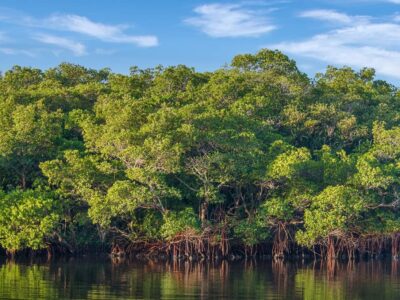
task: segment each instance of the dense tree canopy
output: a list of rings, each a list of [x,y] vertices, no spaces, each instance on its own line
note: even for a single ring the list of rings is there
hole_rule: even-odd
[[[210,250],[225,255],[232,252],[250,253],[269,245],[273,255],[284,256],[306,248],[333,256],[342,253],[377,253],[385,250],[390,240],[393,256],[398,254],[400,235],[400,91],[383,80],[376,80],[374,70],[366,68],[358,72],[347,67],[339,68],[331,67],[311,80],[297,68],[296,63],[280,52],[263,49],[256,54],[237,55],[230,66],[211,72],[200,73],[183,65],[142,70],[133,66],[129,75],[116,74],[107,69],[94,70],[66,63],[45,71],[15,66],[0,77],[0,245],[12,253],[22,249],[66,247],[71,251],[102,245],[111,245],[133,249],[131,245],[158,245],[158,250],[194,252],[209,256]]]

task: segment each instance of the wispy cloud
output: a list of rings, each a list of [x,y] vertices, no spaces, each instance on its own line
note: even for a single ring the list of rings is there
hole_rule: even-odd
[[[10,38],[4,32],[0,32],[0,45],[1,43],[0,49],[0,53],[4,54],[5,55],[23,55],[27,56],[34,57],[35,55],[34,51],[21,49],[16,48],[12,47],[8,47],[7,44],[10,40]]]
[[[347,65],[359,68],[367,66],[375,68],[378,73],[395,78],[400,78],[400,24],[392,23],[373,23],[365,17],[361,23],[352,23],[342,22],[337,29],[313,36],[311,38],[298,42],[285,42],[268,46],[293,54],[308,57],[336,65]],[[325,18],[326,21],[331,21],[332,18]],[[351,19],[356,18],[353,16],[347,16]],[[346,18],[342,15],[344,21]]]
[[[32,57],[35,57],[35,55],[32,51],[17,49],[5,47],[0,47],[0,52],[7,55],[24,55]]]
[[[302,12],[299,16],[305,18],[310,18],[315,19],[332,22],[336,22],[346,24],[352,23],[353,22],[360,18],[361,17],[356,17],[350,16],[346,14],[338,12],[334,10],[318,9],[314,10],[311,10]]]
[[[56,46],[60,48],[66,49],[70,51],[75,55],[77,56],[81,56],[86,54],[86,48],[83,44],[73,40],[67,38],[46,34],[39,34],[34,37],[34,39],[42,43],[48,44]]]
[[[49,29],[55,29],[68,31],[78,33],[96,38],[105,42],[118,43],[128,43],[136,45],[140,47],[152,47],[158,45],[158,37],[151,35],[130,35],[123,32],[128,26],[116,25],[109,25],[92,21],[86,17],[77,15],[66,15],[58,14],[41,21],[42,27],[46,27]]]
[[[198,6],[194,10],[197,16],[185,19],[185,23],[186,23],[199,29],[203,32],[212,37],[257,37],[276,29],[276,26],[271,23],[263,14],[249,8],[243,4],[225,4],[215,3]]]
[[[0,8],[0,22],[14,25],[20,27],[22,31],[27,35],[27,38],[68,50],[78,56],[86,54],[87,50],[85,43],[88,37],[98,40],[105,43],[113,43],[130,44],[139,47],[153,47],[158,45],[158,38],[154,35],[137,35],[129,33],[130,26],[124,25],[116,25],[103,23],[94,21],[84,16],[72,14],[54,14],[41,19],[30,16],[19,11],[5,8]],[[63,32],[68,33],[68,36],[63,36]],[[39,34],[37,30],[41,31]]]

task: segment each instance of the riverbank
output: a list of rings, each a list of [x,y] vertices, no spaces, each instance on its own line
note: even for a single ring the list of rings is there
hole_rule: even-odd
[[[221,260],[236,261],[256,258],[297,261],[304,260],[331,260],[346,261],[391,258],[395,260],[399,259],[398,247],[399,237],[374,237],[369,239],[347,240],[331,239],[327,245],[315,245],[311,248],[303,247],[291,241],[285,241],[285,248],[280,248],[275,244],[277,240],[249,247],[241,244],[237,241],[222,241],[217,244],[210,244],[209,240],[201,241],[192,238],[182,239],[182,234],[180,240],[176,239],[172,242],[132,242],[105,244],[100,247],[88,247],[77,249],[54,247],[49,246],[47,249],[35,250],[28,249],[12,252],[0,248],[0,256],[11,258],[38,257],[77,257],[95,255],[108,256],[114,259],[122,260],[127,259],[134,259],[154,261],[166,261],[170,260],[187,261],[217,261]],[[224,245],[223,249],[220,244]]]

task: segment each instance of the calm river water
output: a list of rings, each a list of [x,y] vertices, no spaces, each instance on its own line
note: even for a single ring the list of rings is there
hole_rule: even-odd
[[[400,299],[400,262],[393,261],[373,261],[353,263],[336,263],[327,268],[324,263],[291,263],[264,261],[251,261],[230,263],[226,262],[214,263],[175,263],[155,262],[147,263],[131,261],[114,262],[107,258],[78,258],[80,259],[58,260],[49,262],[31,261],[20,262],[0,261],[0,299],[327,299],[379,299]]]

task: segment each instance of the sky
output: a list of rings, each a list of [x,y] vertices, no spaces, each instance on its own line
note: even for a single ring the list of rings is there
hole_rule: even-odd
[[[345,65],[358,69],[371,66],[376,69],[377,77],[400,85],[400,0],[245,0],[239,1],[167,0],[1,0],[0,5],[0,71],[6,71],[15,65],[30,66],[45,69],[56,66],[64,61],[98,69],[108,67],[114,72],[128,73],[130,65],[142,68],[183,64],[193,67],[199,71],[211,71],[224,66],[237,54],[254,53],[263,48],[278,49],[297,61],[299,69],[313,77],[316,72],[323,72],[327,65],[341,67]]]

